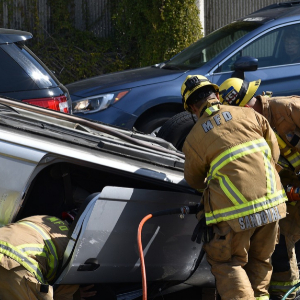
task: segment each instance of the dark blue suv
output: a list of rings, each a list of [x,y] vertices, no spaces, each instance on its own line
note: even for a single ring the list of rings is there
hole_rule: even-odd
[[[209,78],[213,83],[220,84],[232,75],[234,62],[239,58],[245,56],[250,56],[258,59],[258,69],[253,72],[247,72],[247,79],[251,81],[258,79],[263,80],[258,92],[267,91],[272,91],[274,96],[283,95],[300,94],[300,62],[290,62],[289,55],[285,45],[286,35],[291,32],[300,37],[300,1],[291,1],[268,6],[217,30],[196,42],[166,62],[147,67],[103,75],[80,81],[67,85],[73,104],[73,112],[87,118],[131,129],[132,128],[148,133],[155,133],[166,120],[183,110],[180,92],[181,86],[187,75],[201,74]]]

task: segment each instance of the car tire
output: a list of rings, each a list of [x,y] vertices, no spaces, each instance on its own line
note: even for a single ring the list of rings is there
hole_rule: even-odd
[[[157,135],[157,137],[158,137],[162,138],[171,143],[179,150],[182,151],[183,144],[185,140],[186,137],[194,125],[197,119],[196,115],[192,115],[192,114],[186,111],[177,114],[171,118],[162,126]]]
[[[142,132],[156,136],[160,129],[162,125],[176,114],[176,112],[172,111],[160,111],[162,112],[157,112],[152,115],[150,115],[147,117],[143,118],[143,121],[139,123],[136,127],[137,130]]]

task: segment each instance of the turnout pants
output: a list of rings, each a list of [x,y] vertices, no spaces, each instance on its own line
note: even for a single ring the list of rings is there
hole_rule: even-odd
[[[254,228],[239,232],[234,232],[226,221],[214,225],[214,238],[208,243],[204,245],[206,253],[207,260],[211,266],[211,270],[216,280],[216,286],[222,300],[256,300],[254,299],[264,300],[269,299],[269,295],[268,290],[272,272],[271,256],[278,241],[279,230],[278,221],[263,226]]]
[[[300,202],[295,202],[291,204],[287,204],[287,212],[286,218],[279,220],[280,232],[280,241],[275,250],[272,256],[273,272],[269,292],[271,295],[271,299],[282,299],[289,289],[299,282],[299,273],[295,251],[295,244],[300,238]],[[299,288],[289,295],[287,299],[294,299]]]
[[[9,270],[5,268],[0,266],[0,299],[3,300],[65,300],[69,300],[73,299],[73,295],[79,287],[75,285],[67,285],[59,286],[53,296],[53,290],[52,286],[48,286],[48,292],[44,289],[34,276],[23,267],[19,266]]]

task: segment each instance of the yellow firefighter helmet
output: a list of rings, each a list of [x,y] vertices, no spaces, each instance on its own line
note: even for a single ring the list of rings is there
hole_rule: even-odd
[[[223,82],[220,86],[220,90],[219,94],[221,102],[226,105],[241,106],[243,107],[252,99],[261,83],[260,79],[252,82],[248,82],[239,78],[229,78]]]
[[[189,104],[192,104],[192,102],[188,101],[189,97],[193,94],[194,96],[194,92],[201,88],[205,87],[206,86],[210,86],[212,87],[214,91],[218,93],[219,89],[219,87],[215,84],[211,83],[205,76],[199,75],[188,75],[185,80],[181,87],[181,92],[183,105],[185,110],[190,111]],[[198,99],[205,98],[205,96],[208,96],[211,92],[207,94],[206,93],[200,94],[197,100],[198,102]]]

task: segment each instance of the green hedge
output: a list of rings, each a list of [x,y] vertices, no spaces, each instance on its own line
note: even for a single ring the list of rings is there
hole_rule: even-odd
[[[50,69],[54,71],[58,79],[64,84],[105,73],[150,65],[161,62],[170,58],[197,40],[202,36],[197,7],[194,0],[109,0],[114,31],[111,37],[106,39],[95,37],[90,31],[80,31],[74,28],[74,0],[48,0],[51,13],[51,32],[46,33],[40,28],[40,24],[37,0],[27,0],[31,4],[26,7],[21,5],[17,8],[25,15],[28,15],[28,8],[33,18],[25,21],[23,27],[18,29],[33,32],[34,38],[27,44]],[[9,20],[16,9],[13,5],[14,0],[0,0],[0,20],[3,15],[3,2],[7,3]],[[89,29],[89,16],[83,12],[86,17],[85,23]],[[83,0],[83,4],[87,4],[89,0]]]
[[[161,62],[170,58],[197,40],[202,36],[202,29],[198,15],[199,12],[194,0],[116,0],[112,7],[113,15],[113,22],[115,30],[115,37],[121,51],[125,56],[128,67],[141,67]]]

